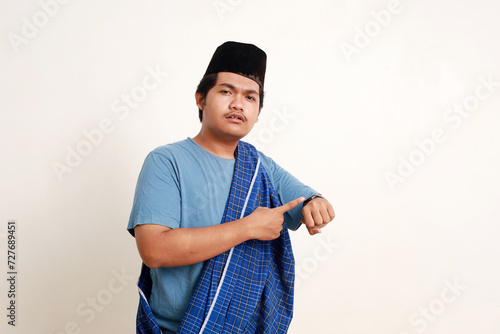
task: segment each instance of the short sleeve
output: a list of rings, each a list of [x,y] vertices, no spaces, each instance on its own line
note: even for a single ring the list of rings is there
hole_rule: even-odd
[[[174,159],[170,156],[153,151],[146,157],[137,182],[132,209],[127,229],[134,236],[134,229],[137,225],[148,224],[154,224],[161,225],[172,228],[178,228],[180,225],[180,210],[181,204],[180,187]]]
[[[261,153],[261,158],[268,173],[275,189],[282,204],[288,203],[288,202],[300,197],[304,197],[307,198],[317,193],[315,190],[304,184],[270,158],[262,154]],[[302,205],[298,205],[297,207],[285,213],[285,221],[289,229],[296,230],[300,227],[302,216]]]

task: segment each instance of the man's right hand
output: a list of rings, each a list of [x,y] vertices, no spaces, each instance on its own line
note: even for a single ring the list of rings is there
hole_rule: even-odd
[[[250,235],[250,239],[255,239],[264,241],[278,238],[283,228],[284,217],[284,213],[292,209],[303,202],[306,198],[300,197],[285,204],[279,207],[274,208],[258,207],[249,215],[243,219],[248,225]]]

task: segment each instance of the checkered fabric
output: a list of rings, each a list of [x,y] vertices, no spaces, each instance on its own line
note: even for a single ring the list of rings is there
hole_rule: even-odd
[[[186,312],[177,333],[182,334],[200,333],[209,334],[250,333],[286,333],[292,318],[293,303],[294,261],[288,230],[284,225],[282,236],[272,241],[249,240],[216,257],[207,261]],[[281,205],[266,171],[260,164],[258,153],[252,145],[240,141],[235,153],[236,158],[233,179],[223,218],[222,223],[233,221],[250,214],[258,207],[276,207]],[[148,302],[143,303],[141,296],[137,321],[137,333],[156,333],[155,328],[143,329],[143,325],[150,325],[151,313],[140,309]]]
[[[148,302],[149,298],[151,294],[152,284],[152,280],[150,274],[150,268],[143,263],[142,265],[141,272],[138,283],[140,299],[136,321],[136,334],[163,334],[155,319],[151,309]]]

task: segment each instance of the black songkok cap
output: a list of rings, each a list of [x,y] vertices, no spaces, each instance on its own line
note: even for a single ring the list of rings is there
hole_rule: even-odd
[[[263,87],[264,83],[267,56],[264,51],[252,44],[248,44],[229,41],[219,46],[216,50],[207,68],[205,75],[222,72],[230,72],[245,76],[255,81]]]

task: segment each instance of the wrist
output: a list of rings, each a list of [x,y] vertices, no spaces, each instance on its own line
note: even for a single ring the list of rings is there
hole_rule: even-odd
[[[315,194],[306,199],[303,203],[303,207],[305,206],[311,201],[317,198],[325,199],[324,198],[321,194]]]
[[[247,216],[243,218],[242,218],[238,221],[236,221],[236,222],[240,228],[240,235],[244,242],[245,241],[250,240],[255,238],[253,226],[251,222],[251,217]]]

